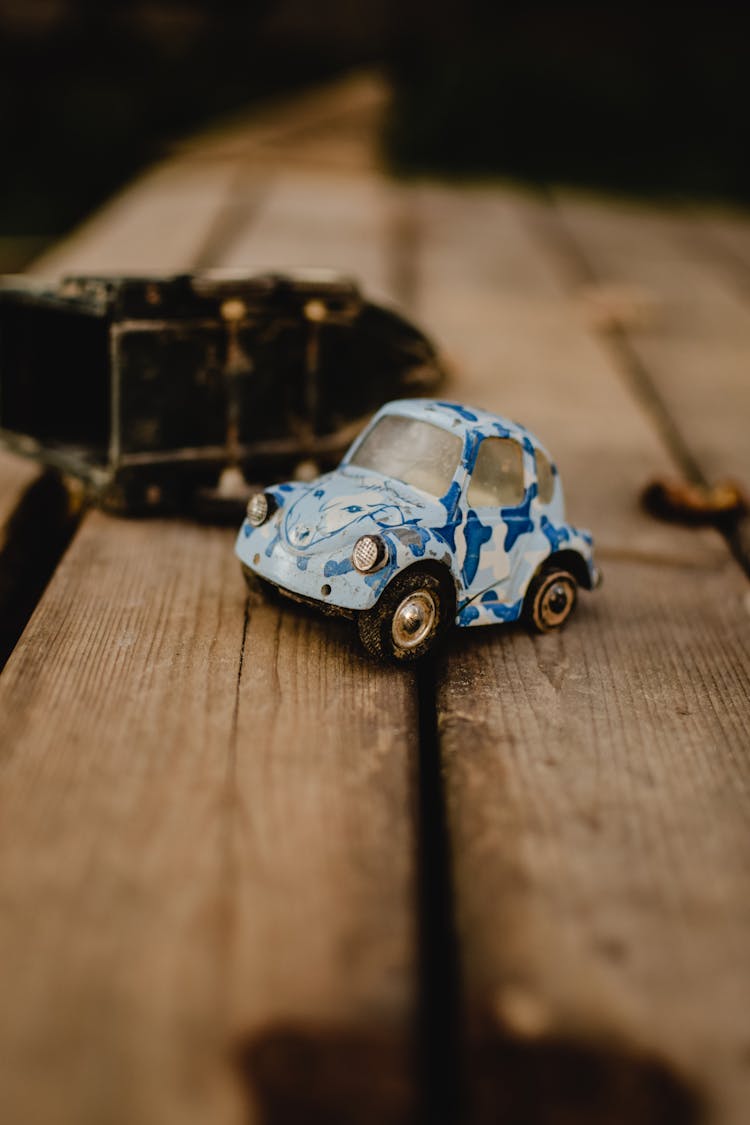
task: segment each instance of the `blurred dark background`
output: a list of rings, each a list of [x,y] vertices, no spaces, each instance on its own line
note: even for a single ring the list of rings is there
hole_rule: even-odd
[[[672,8],[637,2],[618,5],[465,2],[429,3],[424,0],[243,0],[0,0],[0,96],[3,154],[0,188],[0,239],[19,245],[62,234],[174,139],[226,114],[365,64],[382,65],[395,81],[396,99],[383,143],[389,160],[399,172],[478,177],[491,175],[578,184],[638,194],[750,201],[750,167],[747,120],[750,103],[750,55],[741,6],[704,3]]]

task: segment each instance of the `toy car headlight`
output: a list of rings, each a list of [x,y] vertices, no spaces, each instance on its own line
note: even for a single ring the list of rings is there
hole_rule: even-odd
[[[273,513],[276,509],[277,505],[273,497],[266,493],[260,492],[253,495],[248,502],[246,512],[247,518],[250,524],[254,527],[260,527]]]
[[[357,540],[352,551],[351,560],[356,570],[362,573],[368,573],[378,569],[386,562],[387,552],[386,544],[381,537],[372,535],[364,535]]]

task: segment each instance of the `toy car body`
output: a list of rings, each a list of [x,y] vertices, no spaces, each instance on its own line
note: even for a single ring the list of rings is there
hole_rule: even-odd
[[[348,451],[337,469],[309,483],[282,483],[252,498],[235,547],[249,581],[260,578],[297,600],[313,603],[323,610],[357,617],[361,639],[372,654],[398,660],[413,660],[425,654],[450,624],[468,627],[523,619],[540,632],[560,626],[575,607],[578,585],[591,590],[599,583],[590,534],[566,523],[560,477],[546,450],[526,428],[487,412],[436,400],[399,400],[383,406]]]

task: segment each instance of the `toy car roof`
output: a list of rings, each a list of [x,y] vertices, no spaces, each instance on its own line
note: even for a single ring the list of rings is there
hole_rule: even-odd
[[[482,409],[442,400],[430,399],[404,399],[392,401],[381,408],[379,415],[394,414],[416,418],[453,431],[463,436],[470,433],[483,437],[490,436],[504,436],[512,438],[523,444],[528,443],[546,453],[546,449],[533,433],[525,427],[507,418]]]

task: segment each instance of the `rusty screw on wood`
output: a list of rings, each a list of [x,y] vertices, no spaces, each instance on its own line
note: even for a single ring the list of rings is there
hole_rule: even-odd
[[[665,520],[697,526],[702,525],[724,525],[750,512],[750,501],[742,486],[735,482],[727,480],[720,481],[713,485],[706,485],[681,481],[666,480],[659,478],[649,483],[643,491],[641,497],[644,507],[653,515]]]

